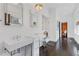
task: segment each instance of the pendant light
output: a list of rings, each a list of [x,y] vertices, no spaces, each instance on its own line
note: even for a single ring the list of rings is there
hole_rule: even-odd
[[[34,6],[37,11],[41,11],[43,9],[43,5],[39,3],[38,4],[34,4],[36,5]]]

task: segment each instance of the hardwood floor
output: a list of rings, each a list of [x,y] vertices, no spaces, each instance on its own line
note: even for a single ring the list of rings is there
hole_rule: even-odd
[[[40,49],[40,56],[49,56],[56,55],[56,42],[51,41],[49,42],[48,43],[46,46],[41,46]]]
[[[75,44],[74,43],[69,40],[71,39],[68,39],[68,46],[66,48],[68,49],[64,49],[60,48],[61,49],[56,49],[56,42],[50,41],[52,42],[47,43],[47,45],[45,47],[43,46],[40,47],[40,56],[74,56],[75,54],[74,53],[74,49],[75,45],[74,47]],[[61,44],[61,43],[60,42],[60,44]]]

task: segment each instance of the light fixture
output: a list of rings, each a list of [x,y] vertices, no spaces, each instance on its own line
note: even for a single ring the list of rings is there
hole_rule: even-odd
[[[38,4],[34,4],[36,5],[34,6],[37,11],[41,11],[43,9],[43,5],[39,3]]]

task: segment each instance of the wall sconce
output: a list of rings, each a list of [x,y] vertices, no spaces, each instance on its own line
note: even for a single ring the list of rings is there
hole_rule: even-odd
[[[39,3],[40,4],[37,4],[34,6],[37,11],[39,11],[43,9],[43,5]]]

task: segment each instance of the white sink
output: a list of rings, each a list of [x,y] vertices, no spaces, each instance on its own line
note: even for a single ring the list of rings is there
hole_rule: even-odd
[[[9,39],[5,40],[5,48],[6,48],[10,51],[17,50],[15,49],[20,48],[27,45],[32,43],[34,38],[26,36],[27,37],[21,37],[17,39]]]

